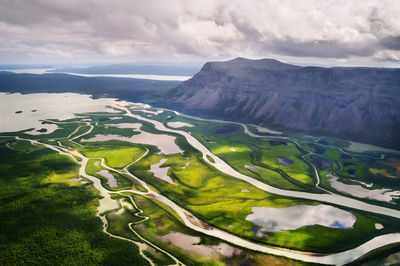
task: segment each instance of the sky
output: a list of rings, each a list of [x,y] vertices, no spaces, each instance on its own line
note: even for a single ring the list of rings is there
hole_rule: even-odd
[[[340,0],[334,1],[322,0],[198,0],[122,0],[118,1],[80,0],[57,1],[51,0],[0,0],[0,64],[39,64],[72,63],[90,64],[95,63],[119,63],[141,61],[199,62],[231,59],[239,56],[256,59],[261,58],[274,58],[282,61],[302,64],[379,66],[400,67],[400,0]]]

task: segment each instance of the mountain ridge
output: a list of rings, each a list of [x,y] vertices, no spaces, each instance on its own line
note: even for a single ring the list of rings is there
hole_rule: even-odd
[[[169,94],[168,104],[176,106],[182,110],[238,120],[311,134],[319,134],[382,145],[386,147],[400,147],[400,131],[398,127],[400,123],[400,69],[357,67],[332,67],[328,68],[311,66],[307,67],[288,64],[272,59],[251,60],[239,57],[225,62],[207,62],[198,73],[172,90]]]

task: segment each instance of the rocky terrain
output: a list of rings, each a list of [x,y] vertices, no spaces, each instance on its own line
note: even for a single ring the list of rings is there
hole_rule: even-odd
[[[400,69],[374,68],[355,68],[335,67],[331,68],[315,67],[304,67],[287,64],[272,59],[252,60],[241,58],[237,58],[226,62],[209,62],[204,65],[200,72],[168,93],[168,104],[190,112],[216,116],[227,119],[259,124],[269,126],[273,128],[293,130],[310,134],[320,134],[376,144],[392,148],[400,148]]]

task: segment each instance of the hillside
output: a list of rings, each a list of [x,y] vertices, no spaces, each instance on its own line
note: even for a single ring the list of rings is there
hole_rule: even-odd
[[[386,146],[393,148],[400,148],[400,131],[398,127],[400,123],[400,69],[370,68],[354,68],[336,67],[332,68],[312,67],[302,67],[283,63],[273,59],[252,60],[240,58],[224,62],[209,62],[204,65],[200,72],[174,89],[169,96],[168,104],[193,113],[200,113],[233,120],[237,120],[265,125],[275,128],[286,129],[312,134],[320,134]]]

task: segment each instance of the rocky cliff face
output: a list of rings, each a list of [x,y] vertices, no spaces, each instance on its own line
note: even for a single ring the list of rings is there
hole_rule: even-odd
[[[400,69],[366,68],[348,68],[338,67],[332,68],[310,67],[303,67],[286,64],[271,59],[255,60],[239,58],[226,62],[210,62],[205,64],[199,73],[173,90],[169,103],[177,104],[184,110],[194,111],[231,119],[266,125],[277,128],[284,128],[314,134],[321,134],[345,138],[353,140],[383,145],[387,147],[400,148]]]

